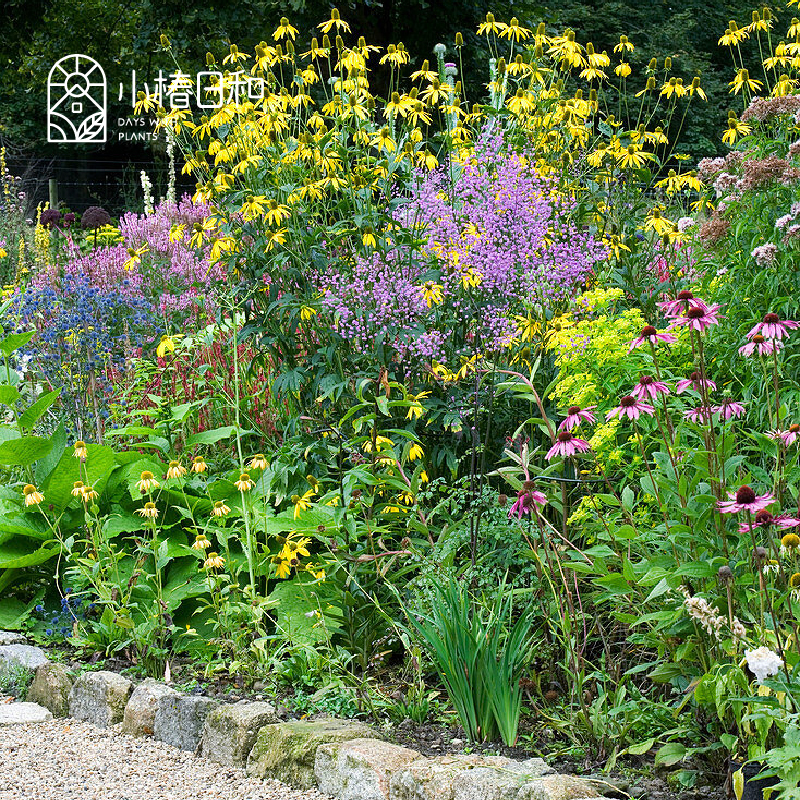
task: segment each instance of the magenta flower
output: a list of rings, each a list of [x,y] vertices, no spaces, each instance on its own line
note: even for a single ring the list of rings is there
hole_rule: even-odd
[[[739,348],[739,353],[745,356],[752,356],[755,351],[760,356],[770,355],[783,347],[783,342],[777,339],[766,339],[762,334],[756,334],[751,337],[751,341]]]
[[[709,390],[707,389],[715,390],[716,386],[714,382],[706,378],[699,371],[693,371],[690,375],[688,379],[679,380],[676,385],[676,390],[677,394],[681,394],[688,389],[691,388],[700,393],[702,389]]]
[[[777,314],[771,312],[764,315],[763,321],[755,325],[748,334],[748,338],[752,338],[759,333],[767,339],[774,339],[781,340],[784,336],[789,337],[789,330],[793,330],[800,327],[800,323],[787,320],[781,321]]]
[[[557,435],[556,441],[546,455],[548,461],[557,456],[567,457],[572,456],[579,452],[582,453],[587,452],[590,448],[589,443],[584,440],[574,437],[569,431],[560,431]]]
[[[670,395],[669,387],[664,383],[659,381],[648,375],[642,374],[638,383],[630,394],[640,400],[647,396],[655,400],[659,394]]]
[[[546,505],[546,497],[542,492],[534,490],[527,491],[523,489],[518,492],[518,498],[509,510],[508,517],[516,516],[519,520],[524,515],[530,515],[537,504],[541,506]]]
[[[606,414],[606,421],[616,417],[626,417],[632,420],[638,420],[642,414],[653,415],[655,410],[653,406],[643,402],[631,395],[620,397],[619,406],[613,409]]]
[[[558,431],[565,430],[570,430],[579,426],[581,422],[592,423],[596,421],[595,416],[592,412],[597,406],[590,406],[583,409],[578,406],[572,406],[568,409],[566,419],[561,422],[558,427]]]
[[[780,440],[787,446],[795,443],[800,435],[800,425],[795,423],[790,425],[788,429],[784,431],[769,431],[765,434],[774,440]]]
[[[752,514],[756,514],[761,511],[774,502],[774,495],[768,494],[757,496],[751,487],[744,485],[735,492],[729,492],[729,501],[719,501],[717,504],[720,513],[737,513],[741,511],[747,511]]]
[[[710,406],[701,406],[696,408],[685,410],[683,413],[684,418],[691,420],[692,422],[699,423],[709,421],[713,410]]]
[[[689,307],[690,300],[699,303],[703,302],[695,298],[691,291],[687,290],[683,290],[678,293],[676,300],[662,301],[657,304],[664,312],[666,317],[671,318],[678,316]]]
[[[635,339],[630,343],[628,352],[629,352],[647,342],[652,345],[656,345],[660,341],[667,344],[674,344],[677,340],[673,335],[666,332],[659,333],[653,325],[645,325],[642,329],[640,336]]]
[[[695,299],[689,306],[684,315],[679,315],[674,318],[671,328],[683,325],[688,325],[693,331],[702,332],[712,325],[719,324],[719,313],[720,305],[716,305],[708,306],[700,301]]]
[[[748,533],[753,528],[774,526],[784,529],[800,526],[800,519],[795,518],[787,514],[783,514],[774,516],[763,509],[755,514],[752,524],[748,522],[740,524],[738,529],[740,533]]]
[[[734,401],[730,398],[725,398],[721,405],[712,407],[711,409],[712,413],[719,413],[724,420],[741,417],[745,412],[744,406],[740,403]]]

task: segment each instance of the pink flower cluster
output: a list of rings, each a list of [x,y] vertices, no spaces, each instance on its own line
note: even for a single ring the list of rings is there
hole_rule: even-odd
[[[536,173],[533,160],[509,150],[501,135],[487,135],[476,145],[475,156],[452,176],[446,168],[419,178],[418,187],[394,214],[395,223],[423,245],[400,245],[390,251],[357,256],[350,265],[335,260],[315,276],[336,332],[365,349],[388,343],[403,356],[442,360],[456,330],[465,332],[471,346],[490,351],[507,345],[518,332],[514,316],[533,306],[543,310],[570,297],[592,272],[594,264],[606,256],[606,247],[568,220],[574,201],[557,193],[556,185]],[[425,294],[424,285],[435,286],[435,294]]]

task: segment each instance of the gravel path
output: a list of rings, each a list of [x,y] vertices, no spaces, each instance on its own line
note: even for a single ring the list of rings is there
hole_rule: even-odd
[[[315,790],[301,792],[276,781],[248,779],[242,769],[222,766],[151,739],[133,737],[72,720],[56,720],[39,724],[0,726],[0,800],[194,800],[201,798],[216,800],[327,800]]]

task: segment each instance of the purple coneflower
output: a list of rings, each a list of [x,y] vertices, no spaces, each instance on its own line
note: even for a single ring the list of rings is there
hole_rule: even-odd
[[[628,352],[629,352],[647,342],[654,345],[660,341],[670,345],[677,341],[673,335],[666,332],[658,333],[657,329],[651,325],[645,325],[642,330],[639,336],[630,343]]]
[[[537,504],[541,506],[546,505],[546,496],[541,492],[534,489],[526,489],[524,484],[523,487],[518,493],[518,498],[509,510],[508,514],[509,518],[516,516],[519,520],[524,515],[531,515],[532,511]]]
[[[705,422],[709,420],[712,413],[712,408],[708,406],[702,406],[686,410],[683,413],[684,418],[691,420],[692,422],[699,423]]]
[[[613,409],[606,414],[606,421],[616,417],[627,417],[632,420],[638,420],[642,414],[653,415],[655,410],[653,406],[643,402],[632,395],[620,397],[619,406]]]
[[[788,430],[782,431],[768,431],[766,435],[775,440],[780,440],[787,446],[788,446],[796,442],[800,433],[800,425],[796,423],[789,425]]]
[[[770,312],[765,315],[762,322],[755,325],[748,334],[748,338],[753,338],[755,335],[760,334],[769,339],[781,339],[785,336],[789,337],[789,330],[797,329],[800,325],[798,322],[786,320],[782,321],[776,313]]]
[[[690,375],[688,379],[679,380],[676,385],[676,392],[680,394],[691,388],[699,392],[703,389],[708,390],[708,389],[715,390],[717,385],[712,381],[704,377],[700,371],[693,371]]]
[[[652,399],[656,399],[659,394],[670,395],[669,387],[664,383],[656,380],[651,375],[642,374],[638,383],[632,390],[631,395],[641,400],[647,395]]]
[[[579,452],[583,453],[590,449],[589,443],[584,440],[574,437],[569,431],[560,431],[557,435],[555,444],[551,448],[545,456],[548,461],[557,456],[569,457],[574,455]]]
[[[787,514],[782,514],[775,516],[764,510],[756,512],[752,523],[740,523],[739,528],[739,533],[748,533],[753,528],[775,526],[779,528],[792,528],[800,526],[800,519],[795,518]]]
[[[683,290],[678,293],[677,299],[659,302],[658,305],[664,312],[668,318],[675,317],[679,315],[688,308],[690,300],[698,303],[702,303],[702,301],[697,300],[690,290]]]
[[[597,406],[590,406],[582,409],[578,406],[570,406],[567,412],[567,417],[558,425],[558,430],[570,430],[579,426],[582,422],[593,423],[596,421],[595,416],[592,412]]]
[[[725,398],[721,405],[712,407],[711,409],[712,413],[719,413],[724,420],[728,420],[732,418],[737,418],[743,416],[745,412],[744,406],[740,403],[733,401],[732,398]]]
[[[721,306],[717,305],[708,306],[700,301],[695,300],[690,305],[684,315],[675,316],[674,321],[670,327],[675,327],[683,325],[688,325],[693,331],[702,332],[712,325],[719,324],[718,314]]]
[[[751,341],[739,348],[739,353],[745,356],[751,356],[755,352],[759,355],[770,355],[777,350],[783,348],[783,342],[776,339],[766,339],[762,334],[756,334],[751,337]]]
[[[744,485],[735,492],[729,492],[729,501],[719,501],[717,504],[718,508],[721,513],[737,513],[741,511],[748,511],[752,514],[756,514],[764,509],[774,501],[774,495],[768,494],[757,496],[751,487]]]

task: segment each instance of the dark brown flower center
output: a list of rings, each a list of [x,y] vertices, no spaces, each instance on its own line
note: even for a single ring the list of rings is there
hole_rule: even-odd
[[[578,406],[573,405],[569,407],[568,411],[568,415],[572,416],[577,414],[580,412],[581,408]]]
[[[573,438],[572,434],[567,431],[563,431],[558,434],[557,438],[559,442],[565,443],[570,442]]]
[[[636,405],[636,400],[633,396],[625,396],[620,398],[620,406],[624,408],[632,407]]]
[[[530,492],[535,490],[536,486],[535,482],[530,480],[523,482],[522,487],[522,492]]]
[[[654,383],[655,381],[653,377],[648,375],[641,375],[639,383],[644,386],[650,385]]]
[[[736,493],[736,502],[740,504],[750,504],[754,503],[756,499],[756,495],[753,489],[746,485],[740,488]]]
[[[696,382],[700,381],[702,376],[699,372],[695,371],[693,371],[690,375],[690,380],[691,380],[696,383]]]
[[[764,336],[760,334],[756,334],[755,336],[754,334],[752,341],[757,344],[761,344],[765,342],[765,338]]]
[[[767,323],[771,323],[773,324],[779,322],[779,316],[775,313],[771,312],[764,315],[763,322]]]
[[[763,510],[758,512],[755,516],[755,522],[760,525],[769,525],[773,523],[774,519],[773,515],[765,510]]]
[[[677,298],[678,300],[682,300],[684,301],[693,299],[693,295],[691,291],[687,290],[683,290],[678,293]]]
[[[800,432],[800,424],[794,423],[789,426],[789,432],[796,433]]]
[[[657,331],[655,327],[651,325],[647,325],[643,327],[641,334],[644,337],[648,337],[656,335]]]
[[[693,307],[688,310],[687,315],[688,319],[699,319],[703,317],[705,313],[703,309],[698,307]]]

